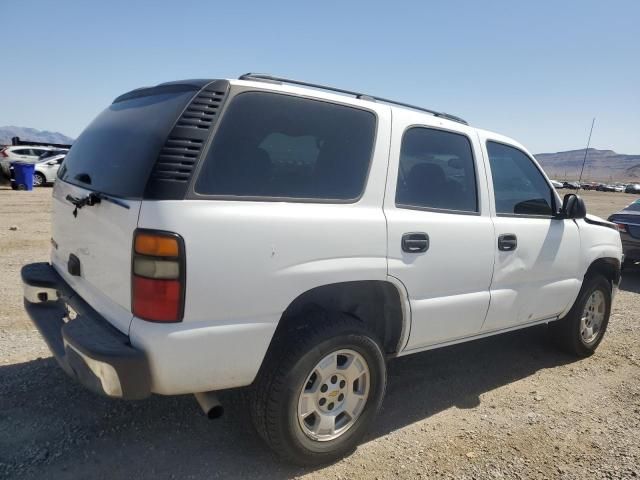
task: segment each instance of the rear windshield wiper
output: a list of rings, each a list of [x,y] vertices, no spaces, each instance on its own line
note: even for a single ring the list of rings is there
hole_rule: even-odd
[[[85,206],[93,206],[100,203],[104,200],[129,210],[130,206],[125,202],[98,192],[93,192],[84,197],[74,197],[70,194],[66,196],[66,200],[75,206],[73,213],[74,217],[77,217],[77,211]]]

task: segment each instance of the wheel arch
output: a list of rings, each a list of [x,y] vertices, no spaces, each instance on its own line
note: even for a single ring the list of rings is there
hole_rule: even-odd
[[[603,275],[608,280],[611,282],[612,286],[619,285],[621,274],[621,266],[620,262],[617,258],[609,257],[602,257],[594,260],[589,266],[584,276],[585,279],[592,275],[597,274]]]
[[[406,294],[400,287],[389,281],[379,280],[363,280],[334,283],[315,287],[302,293],[291,302],[283,313],[277,327],[270,344],[269,351],[279,339],[285,337],[293,330],[304,328],[306,324],[304,313],[307,309],[318,308],[331,312],[340,312],[345,313],[366,324],[382,343],[383,349],[386,354],[391,355],[400,351],[406,339],[409,319],[405,302]]]

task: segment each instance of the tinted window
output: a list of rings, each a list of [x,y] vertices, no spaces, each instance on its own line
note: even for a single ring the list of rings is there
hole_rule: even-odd
[[[31,150],[29,149],[15,149],[11,151],[14,152],[12,153],[19,155],[24,155],[26,156],[31,155]]]
[[[59,171],[59,178],[86,188],[126,198],[138,198],[142,196],[148,179],[159,153],[177,118],[195,93],[195,87],[186,86],[181,90],[170,92],[163,90],[159,93],[136,97],[114,103],[101,113],[82,133],[74,143]]]
[[[212,195],[346,200],[358,198],[363,190],[371,157],[375,133],[375,116],[369,112],[345,106],[279,94],[249,92],[238,95],[225,113],[195,187],[196,193]]]
[[[411,128],[404,134],[401,149],[396,197],[396,204],[401,205],[473,212],[478,211],[474,161],[470,141],[463,135],[439,130],[424,128]]]
[[[42,152],[38,158],[43,159],[62,154],[67,152],[64,150],[49,150]]]
[[[551,188],[539,170],[528,156],[516,148],[493,142],[487,142],[487,147],[492,175],[496,207],[496,213],[501,214],[551,215],[553,202]]]

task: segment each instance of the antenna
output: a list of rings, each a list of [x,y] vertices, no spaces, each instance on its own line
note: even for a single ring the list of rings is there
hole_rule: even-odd
[[[582,176],[584,171],[585,166],[589,147],[592,134],[595,122],[595,118],[594,116],[591,126],[588,138],[587,147],[586,147],[582,166],[578,182],[578,186],[575,191],[578,191],[581,185]]]

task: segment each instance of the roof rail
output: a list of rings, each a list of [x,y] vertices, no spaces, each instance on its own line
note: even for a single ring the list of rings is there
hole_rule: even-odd
[[[246,73],[237,78],[241,80],[249,80],[262,81],[272,83],[285,83],[315,88],[354,96],[359,99],[373,101],[377,101],[409,108],[432,114],[437,117],[443,118],[463,124],[468,125],[468,122],[461,118],[454,115],[417,106],[384,98],[361,93],[324,85],[317,84],[263,74],[255,73]]]

